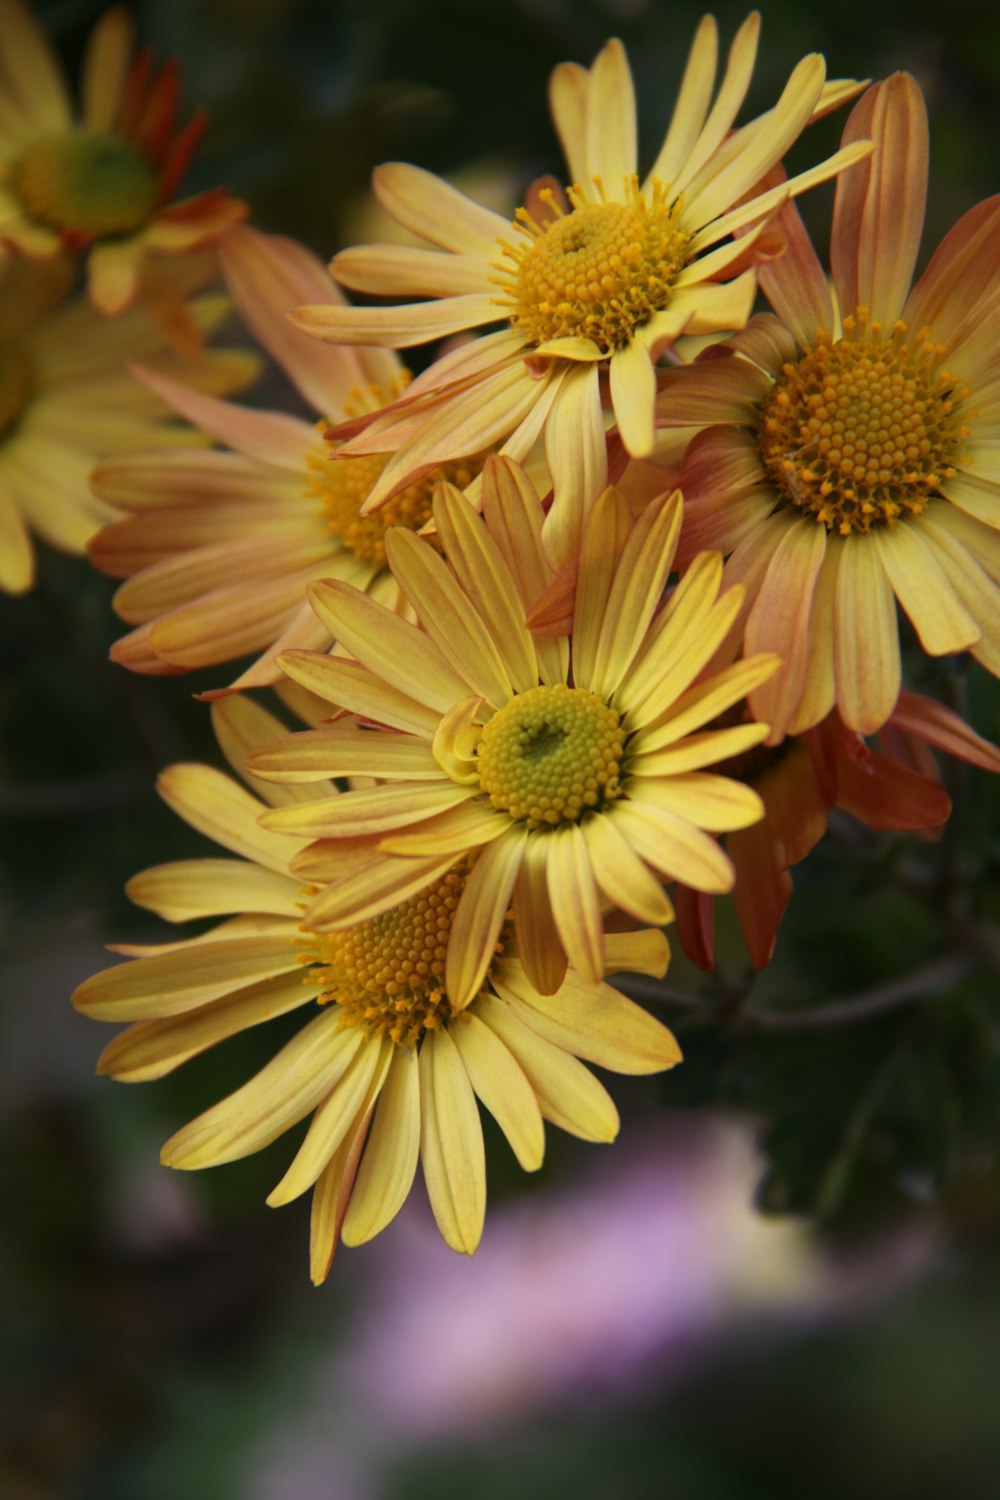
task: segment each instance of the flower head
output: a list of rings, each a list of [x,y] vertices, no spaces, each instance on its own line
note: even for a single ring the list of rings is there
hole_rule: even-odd
[[[190,448],[206,439],[168,420],[172,413],[163,401],[131,376],[124,363],[130,356],[146,360],[153,370],[178,382],[178,388],[224,393],[246,386],[259,369],[256,357],[243,351],[216,348],[186,359],[166,348],[158,331],[137,308],[121,316],[110,338],[107,325],[83,297],[65,298],[72,272],[64,260],[34,261],[11,257],[0,260],[0,588],[17,594],[31,587],[35,576],[31,531],[59,550],[81,553],[100,526],[118,514],[112,502],[91,492],[87,477],[97,457],[158,445],[168,466],[190,456]],[[222,296],[201,294],[191,300],[189,316],[200,333],[208,334],[228,313],[228,300]],[[180,289],[193,291],[211,273],[199,257],[190,259],[179,281]]]
[[[103,971],[76,990],[75,1005],[97,1019],[132,1022],[104,1051],[99,1071],[130,1082],[160,1077],[228,1037],[295,1009],[307,1014],[305,1025],[249,1083],[180,1130],[163,1148],[163,1162],[185,1170],[220,1164],[260,1150],[311,1113],[305,1140],[268,1202],[284,1204],[313,1188],[311,1263],[314,1282],[326,1277],[339,1238],[358,1245],[383,1230],[405,1202],[420,1160],[438,1226],[451,1248],[472,1254],[481,1236],[486,1196],[484,1147],[477,1100],[494,1116],[526,1171],[539,1167],[544,1151],[543,1117],[585,1140],[611,1141],[619,1128],[614,1103],[579,1057],[623,1073],[649,1073],[673,1066],[681,1055],[668,1029],[612,988],[570,971],[554,995],[541,996],[526,976],[509,922],[501,928],[474,1002],[460,1010],[451,1001],[444,968],[449,936],[473,863],[463,862],[393,909],[335,933],[317,931],[301,913],[310,898],[288,866],[297,845],[258,826],[263,803],[210,766],[178,765],[162,773],[160,793],[183,818],[240,858],[184,861],[148,870],[129,883],[131,898],[171,921],[223,916],[227,919],[206,935],[154,949],[125,949],[136,961]],[[265,712],[242,698],[228,698],[214,709],[220,740],[237,766],[245,749],[280,728]],[[608,972],[624,968],[662,976],[669,954],[662,933],[642,931],[608,935]],[[299,804],[332,788],[268,787],[273,804]]]
[[[205,126],[201,112],[177,130],[179,74],[173,62],[156,72],[148,49],[133,57],[133,26],[128,12],[119,6],[107,12],[93,31],[84,61],[80,115],[75,116],[54,58],[22,0],[5,0],[0,54],[0,240],[30,257],[50,257],[62,250],[86,253],[91,300],[102,313],[116,316],[136,298],[145,279],[152,278],[151,294],[167,295],[146,255],[185,253],[206,245],[247,213],[246,206],[219,189],[176,203],[171,202]]]
[[[156,674],[186,671],[261,653],[232,686],[242,688],[274,683],[281,676],[274,659],[286,647],[326,647],[330,634],[306,602],[305,587],[313,578],[334,577],[370,591],[391,606],[399,599],[385,564],[385,532],[391,525],[419,529],[430,519],[432,487],[440,478],[467,485],[481,465],[466,459],[415,480],[375,515],[362,515],[363,504],[387,461],[377,456],[337,459],[322,435],[329,423],[379,407],[403,390],[409,378],[397,356],[388,350],[327,348],[290,325],[286,313],[305,296],[340,295],[324,269],[307,250],[290,240],[238,225],[220,243],[220,260],[230,293],[244,320],[313,408],[319,422],[216,400],[141,367],[136,372],[151,390],[191,423],[202,441],[212,438],[226,446],[183,456],[151,452],[116,455],[97,467],[91,481],[97,496],[129,514],[104,530],[90,548],[96,565],[126,581],[115,595],[115,609],[137,627],[115,645],[113,657],[133,670]]]
[[[763,231],[780,203],[866,154],[860,142],[777,188],[760,191],[758,185],[812,119],[855,90],[852,84],[825,85],[825,65],[817,54],[801,60],[774,108],[735,131],[731,128],[748,89],[756,53],[760,17],[754,12],[737,32],[717,98],[711,103],[719,38],[713,17],[705,17],[697,31],[672,121],[648,177],[637,175],[636,113],[631,74],[622,44],[609,41],[589,70],[565,63],[553,73],[550,99],[569,167],[570,187],[535,190],[511,224],[418,168],[395,163],[377,169],[374,188],[382,204],[402,225],[436,247],[431,250],[362,245],[336,256],[331,269],[342,283],[360,291],[437,299],[389,308],[304,307],[297,316],[302,326],[325,340],[402,347],[497,323],[507,325],[436,361],[398,405],[350,441],[347,451],[394,454],[367,504],[373,510],[430,463],[481,450],[504,440],[503,453],[521,460],[542,431],[555,487],[555,503],[546,525],[546,546],[560,565],[575,554],[585,510],[607,483],[602,409],[606,386],[625,445],[635,457],[649,454],[654,441],[655,358],[682,333],[705,334],[744,326],[755,292],[754,263],[772,252]]]
[[[700,557],[660,611],[681,520],[681,496],[662,496],[634,517],[624,497],[609,489],[593,509],[585,529],[569,634],[543,635],[526,627],[524,611],[554,580],[541,540],[543,508],[520,469],[492,457],[484,470],[482,517],[452,486],[438,486],[433,511],[442,553],[398,528],[387,535],[388,561],[417,626],[345,584],[326,581],[311,588],[314,607],[354,661],[301,652],[285,653],[280,664],[292,679],[354,714],[361,728],[339,723],[291,737],[250,757],[254,774],[293,784],[342,775],[370,775],[377,784],[266,814],[265,825],[319,841],[295,862],[301,872],[328,883],[307,910],[314,927],[332,931],[374,916],[427,886],[479,849],[456,914],[447,957],[448,993],[459,1007],[477,994],[512,901],[519,952],[533,983],[554,990],[569,961],[593,981],[603,972],[602,903],[616,905],[639,921],[662,924],[672,915],[661,881],[675,878],[714,892],[730,888],[733,869],[709,833],[749,825],[762,814],[756,792],[703,769],[760,741],[768,731],[759,723],[703,733],[701,728],[770,674],[776,661],[762,656],[736,663],[692,686],[727,634],[742,597],[740,590],[717,597],[722,559]]]
[[[995,674],[1000,673],[1000,472],[996,458],[999,411],[995,396],[1000,360],[993,332],[1000,289],[997,267],[1000,197],[970,210],[948,234],[915,287],[909,286],[923,227],[927,172],[927,123],[921,91],[906,74],[898,74],[866,93],[846,124],[844,143],[872,136],[876,154],[838,180],[831,250],[832,289],[794,208],[782,211],[787,254],[760,272],[774,313],[755,318],[722,355],[667,375],[660,399],[662,422],[706,426],[687,454],[681,480],[689,502],[682,556],[711,545],[731,554],[726,577],[746,584],[746,648],[775,650],[786,665],[752,700],[776,738],[810,728],[836,707],[848,727],[863,734],[876,732],[892,713],[901,685],[896,601],[910,617],[924,650],[933,656],[968,649]]]

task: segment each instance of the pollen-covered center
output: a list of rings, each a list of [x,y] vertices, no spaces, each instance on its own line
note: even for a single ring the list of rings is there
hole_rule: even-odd
[[[654,183],[649,202],[640,193],[636,177],[626,180],[624,202],[591,201],[577,187],[567,192],[572,210],[565,214],[550,194],[548,200],[556,216],[541,225],[523,208],[514,226],[523,236],[519,244],[503,246],[504,261],[496,264],[501,273],[502,301],[507,317],[536,344],[563,337],[589,338],[606,356],[630,343],[637,328],[668,306],[678,273],[683,269],[689,238],[678,226],[680,203],[668,204],[661,184]]]
[[[16,423],[28,398],[31,381],[29,363],[23,352],[16,347],[0,348],[0,441]]]
[[[342,1026],[361,1026],[370,1037],[388,1036],[399,1046],[408,1050],[417,1046],[427,1031],[441,1028],[453,1014],[444,984],[448,942],[455,914],[470,868],[464,861],[416,896],[380,916],[340,932],[307,935],[304,960],[319,967],[319,977],[323,986],[318,1003],[334,1003],[339,1007]],[[506,928],[497,944],[497,953],[502,952]]]
[[[96,239],[130,233],[141,227],[151,216],[157,204],[159,185],[157,176],[143,155],[129,142],[111,133],[83,129],[47,138],[32,144],[15,165],[11,184],[32,218],[52,229]]]
[[[961,410],[969,392],[942,364],[944,348],[932,342],[926,330],[912,338],[906,325],[898,321],[889,337],[859,308],[855,317],[844,318],[844,337],[835,342],[824,332],[797,363],[788,363],[763,409],[759,435],[760,454],[769,476],[792,504],[813,514],[829,531],[847,535],[923,511],[943,480],[952,477],[969,433]]]
[[[620,778],[625,736],[618,713],[586,689],[559,684],[537,687],[517,695],[487,722],[477,750],[480,786],[489,796],[493,806],[534,827],[578,820],[587,810],[599,808],[621,795]]]
[[[341,545],[360,559],[382,568],[386,564],[385,532],[398,525],[417,532],[432,518],[434,488],[441,482],[448,482],[463,490],[477,477],[483,466],[483,455],[450,461],[410,484],[371,514],[361,515],[361,509],[390,460],[388,454],[368,455],[339,459],[335,457],[336,447],[314,448],[307,456],[308,498],[319,501],[321,520]]]

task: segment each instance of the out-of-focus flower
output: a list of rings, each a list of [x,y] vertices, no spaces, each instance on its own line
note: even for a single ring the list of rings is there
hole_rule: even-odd
[[[259,371],[259,360],[248,352],[230,349],[204,350],[190,359],[165,348],[161,335],[139,309],[133,309],[109,326],[82,296],[64,300],[72,274],[66,261],[0,260],[0,588],[12,593],[30,589],[34,579],[34,557],[29,530],[61,550],[81,553],[100,526],[119,514],[112,504],[89,491],[88,475],[96,459],[106,453],[160,446],[172,462],[178,451],[209,440],[169,420],[173,414],[162,400],[130,375],[125,362],[132,357],[147,360],[153,369],[194,389],[227,394],[246,385]],[[192,299],[189,316],[201,335],[209,333],[228,314],[229,302],[223,295],[203,294]],[[180,281],[182,290],[204,284],[208,268],[199,257],[188,261]]]
[[[746,585],[746,648],[776,650],[786,664],[751,700],[756,714],[771,723],[773,740],[818,724],[835,705],[847,726],[864,734],[876,732],[893,711],[901,686],[896,600],[907,612],[927,653],[937,655],[968,649],[994,674],[1000,674],[1000,361],[995,330],[1000,300],[997,247],[1000,230],[1000,196],[972,208],[950,231],[912,291],[909,286],[923,227],[927,172],[927,124],[922,94],[912,78],[900,73],[867,92],[848,120],[844,143],[871,136],[877,153],[838,180],[831,252],[833,291],[793,206],[783,211],[786,254],[759,274],[776,314],[755,318],[725,353],[668,374],[659,400],[661,422],[707,426],[689,452],[681,480],[688,503],[682,557],[711,546],[730,554],[726,577]]]
[[[430,299],[395,307],[310,306],[298,313],[299,324],[326,341],[405,347],[502,322],[508,325],[438,359],[389,414],[376,418],[345,451],[394,454],[367,504],[372,510],[428,466],[504,442],[503,453],[521,461],[543,432],[556,499],[546,524],[546,545],[557,564],[575,554],[586,509],[606,484],[602,381],[609,381],[611,403],[628,452],[642,458],[654,447],[655,356],[682,333],[712,333],[744,326],[755,291],[753,265],[768,253],[765,226],[785,198],[833,175],[870,149],[859,142],[772,191],[754,189],[814,117],[856,92],[855,84],[825,84],[824,59],[814,54],[800,61],[775,107],[734,132],[756,56],[760,17],[754,12],[736,34],[718,96],[712,104],[718,42],[715,20],[707,16],[698,28],[671,124],[648,177],[637,176],[636,114],[631,74],[622,44],[609,41],[590,69],[564,63],[553,74],[549,98],[573,184],[564,193],[557,186],[535,190],[511,223],[416,167],[393,162],[376,170],[374,189],[386,210],[435,249],[376,245],[355,247],[336,256],[331,268],[342,284],[367,293]],[[753,225],[741,240],[730,236]]]
[[[936,828],[949,817],[951,802],[939,779],[933,749],[993,772],[1000,772],[1000,751],[946,707],[921,695],[903,691],[893,713],[879,732],[877,749],[846,727],[834,709],[819,725],[801,735],[788,737],[777,746],[758,746],[722,769],[755,787],[766,809],[760,823],[729,835],[725,846],[737,872],[732,898],[753,967],[762,968],[770,961],[778,927],[793,891],[789,869],[804,859],[825,834],[831,808],[848,812],[874,830],[921,831]],[[677,933],[689,959],[708,970],[714,965],[713,898],[686,888],[676,891]]]
[[[732,885],[732,868],[710,833],[746,826],[761,816],[763,806],[752,789],[702,769],[762,741],[767,731],[760,723],[699,732],[774,670],[775,658],[758,655],[691,685],[725,639],[743,594],[717,596],[722,564],[718,553],[698,559],[658,614],[683,513],[680,495],[661,496],[634,517],[626,500],[612,488],[592,508],[584,531],[571,634],[541,636],[524,625],[524,608],[552,583],[553,573],[542,544],[542,506],[522,470],[494,456],[485,466],[481,517],[453,486],[438,486],[433,514],[443,555],[400,528],[386,534],[388,562],[419,627],[342,582],[321,582],[310,590],[316,611],[355,661],[301,652],[285,653],[280,663],[293,679],[382,731],[380,735],[342,724],[300,734],[250,757],[255,774],[293,783],[346,775],[372,775],[379,784],[267,813],[265,826],[319,841],[296,861],[298,871],[328,883],[307,910],[311,925],[331,931],[374,916],[419,891],[479,849],[452,927],[447,966],[448,993],[459,1009],[478,992],[512,900],[520,956],[534,984],[547,993],[557,989],[568,961],[593,981],[603,973],[602,900],[640,921],[661,925],[672,917],[661,879],[681,879],[702,890],[725,891]]]
[[[218,189],[178,202],[172,201],[206,123],[201,111],[178,131],[179,70],[173,62],[156,71],[148,48],[133,57],[133,25],[127,10],[117,7],[107,12],[93,31],[83,63],[79,117],[75,115],[57,64],[23,0],[4,0],[0,48],[0,240],[27,256],[49,258],[64,250],[86,254],[90,298],[100,311],[112,317],[127,308],[142,290],[165,313],[182,313],[183,303],[170,295],[169,279],[148,256],[180,255],[206,246],[247,213],[246,205]]]
[[[125,948],[137,961],[111,968],[82,984],[73,998],[79,1009],[96,1018],[135,1023],[106,1048],[98,1068],[126,1082],[156,1078],[231,1035],[298,1008],[320,1009],[249,1083],[180,1130],[163,1148],[164,1163],[191,1170],[241,1158],[269,1144],[311,1112],[314,1117],[292,1164],[267,1201],[283,1205],[313,1188],[311,1266],[316,1283],[327,1276],[338,1239],[357,1245],[379,1233],[403,1206],[420,1160],[437,1224],[450,1247],[471,1255],[480,1241],[486,1200],[485,1159],[477,1097],[495,1117],[524,1169],[535,1170],[544,1156],[544,1117],[588,1141],[611,1141],[619,1128],[614,1103],[579,1057],[623,1073],[652,1073],[675,1065],[681,1054],[668,1029],[609,986],[569,972],[555,994],[540,996],[524,974],[509,921],[498,934],[472,1005],[453,1006],[444,974],[448,937],[470,869],[464,862],[391,911],[335,933],[319,933],[301,916],[306,895],[288,865],[297,845],[258,826],[263,805],[229,777],[207,766],[178,765],[162,773],[159,790],[175,812],[241,858],[185,861],[148,870],[129,883],[131,898],[171,921],[224,915],[228,919],[207,933],[157,949]],[[245,750],[281,727],[265,711],[241,698],[228,698],[214,708],[219,739],[234,765],[241,767]],[[662,933],[648,930],[607,936],[607,973],[624,969],[662,976],[669,953]],[[324,787],[267,789],[272,803],[296,803],[322,795]]]
[[[150,452],[116,456],[99,466],[92,479],[97,496],[131,514],[99,535],[91,549],[92,559],[107,572],[128,579],[114,598],[118,614],[138,627],[114,646],[113,658],[134,670],[150,673],[182,672],[262,652],[232,686],[261,686],[280,679],[275,656],[287,648],[328,646],[329,634],[305,600],[306,582],[327,576],[364,588],[392,608],[400,597],[385,564],[384,533],[390,525],[420,529],[430,518],[433,483],[443,478],[465,485],[479,471],[479,460],[455,463],[413,482],[376,515],[361,516],[363,502],[387,463],[381,456],[337,460],[320,435],[330,421],[380,407],[404,389],[409,376],[394,352],[376,349],[327,348],[291,325],[286,314],[305,297],[340,295],[318,260],[293,241],[240,226],[223,238],[220,259],[230,292],[245,321],[321,418],[317,426],[297,417],[213,400],[150,370],[137,370],[145,384],[204,435],[226,445],[225,449],[181,455]]]

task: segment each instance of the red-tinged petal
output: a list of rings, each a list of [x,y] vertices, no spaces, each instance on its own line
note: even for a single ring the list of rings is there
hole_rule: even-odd
[[[838,708],[847,725],[865,735],[877,731],[891,714],[899,694],[901,683],[898,631],[894,595],[870,536],[853,534],[840,541],[842,551],[834,610],[835,646],[835,672]]]
[[[947,754],[955,756],[987,771],[1000,772],[1000,750],[978,734],[954,712],[934,700],[905,690],[900,695],[890,721],[893,728],[915,736]]]
[[[885,830],[917,830],[936,827],[945,821],[950,813],[951,801],[944,789],[936,780],[920,775],[879,752],[871,752],[863,766],[852,760],[837,762],[837,805],[873,828]]]

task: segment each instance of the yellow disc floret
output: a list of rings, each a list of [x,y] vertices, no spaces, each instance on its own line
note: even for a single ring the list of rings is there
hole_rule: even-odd
[[[899,321],[887,338],[877,322],[869,324],[865,309],[858,309],[856,316],[844,318],[844,336],[836,342],[824,331],[797,363],[787,363],[764,408],[759,433],[760,452],[767,473],[788,500],[814,515],[830,531],[845,535],[923,511],[943,480],[952,477],[970,429],[964,424],[962,406],[969,393],[942,365],[945,348],[932,342],[926,331],[911,339],[906,325]]]
[[[445,987],[445,966],[452,923],[468,874],[468,866],[461,864],[416,896],[383,914],[344,931],[306,936],[304,962],[317,965],[323,989],[318,1002],[338,1004],[344,1027],[360,1026],[372,1037],[387,1035],[400,1047],[410,1050],[418,1045],[426,1031],[440,1028],[453,1015]],[[497,949],[502,950],[503,934]]]
[[[410,484],[372,513],[362,516],[361,509],[392,456],[381,454],[337,459],[335,446],[314,448],[307,456],[309,497],[319,501],[323,521],[342,546],[362,560],[379,567],[386,565],[385,532],[398,525],[417,532],[432,518],[434,488],[442,481],[465,489],[481,472],[484,460],[482,455],[448,462]],[[320,431],[329,424],[320,423]]]
[[[624,201],[591,201],[578,186],[567,193],[572,211],[565,214],[550,194],[547,198],[555,216],[541,225],[523,208],[514,227],[524,236],[520,243],[502,247],[506,261],[496,266],[502,275],[502,305],[512,324],[537,345],[561,337],[581,337],[592,341],[606,356],[629,344],[637,328],[668,306],[678,273],[683,268],[689,237],[678,226],[680,203],[668,204],[661,185],[654,182],[649,200],[642,196],[635,177],[626,180]]]
[[[31,218],[52,229],[92,239],[132,233],[143,225],[156,208],[159,188],[158,177],[143,155],[129,142],[114,134],[83,129],[39,140],[15,163],[10,183]]]
[[[15,425],[28,397],[30,386],[30,371],[27,359],[17,347],[0,350],[0,440]]]
[[[619,714],[587,689],[560,684],[536,687],[514,697],[485,726],[477,751],[480,786],[489,796],[493,806],[534,827],[578,820],[589,810],[599,808],[621,795],[620,775],[625,736]]]

